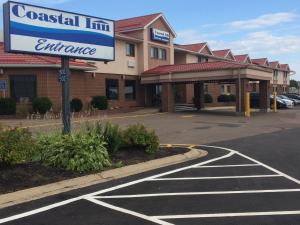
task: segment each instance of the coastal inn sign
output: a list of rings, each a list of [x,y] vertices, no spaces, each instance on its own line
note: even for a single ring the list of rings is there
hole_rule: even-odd
[[[170,33],[168,32],[163,31],[158,29],[152,28],[151,31],[151,38],[153,41],[157,41],[162,42],[169,43],[170,39]]]
[[[5,51],[10,52],[16,52],[36,54],[41,54],[57,56],[64,56],[76,58],[105,61],[111,61],[115,59],[114,21],[106,19],[99,18],[73,13],[20,3],[10,1],[4,4],[4,29]]]

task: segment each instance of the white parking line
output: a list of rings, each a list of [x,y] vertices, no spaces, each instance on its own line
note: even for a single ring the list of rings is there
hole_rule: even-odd
[[[230,217],[238,217],[257,216],[264,216],[283,215],[299,215],[300,213],[299,209],[295,211],[279,211],[259,212],[253,212],[233,213],[220,213],[204,214],[200,214],[180,215],[172,215],[156,216],[152,216],[153,218],[160,219],[176,219],[195,218],[211,218]]]
[[[219,168],[226,167],[248,167],[255,166],[253,167],[260,166],[262,165],[258,164],[237,164],[235,165],[216,165],[200,166],[195,167],[198,168],[217,168],[221,167]]]
[[[216,179],[237,179],[254,178],[272,177],[282,177],[282,175],[277,174],[274,174],[270,175],[256,175],[238,176],[227,176],[209,177],[189,177],[171,178],[157,178],[149,180],[150,181],[165,181],[182,180],[199,180]]]
[[[120,189],[126,187],[134,185],[157,177],[164,176],[181,171],[201,165],[204,165],[218,160],[223,159],[230,157],[235,154],[235,151],[229,151],[229,153],[223,156],[208,160],[203,162],[177,169],[167,172],[148,177],[140,179],[130,182],[119,185],[105,189],[91,193],[73,198],[59,202],[52,204],[36,209],[25,212],[1,219],[0,220],[0,224],[19,219],[33,215],[50,210],[55,208],[69,204],[73,202],[81,200],[86,198],[89,197],[101,194]]]
[[[125,213],[141,218],[148,220],[151,218],[151,221],[160,224],[171,225],[167,222],[159,220],[164,218],[166,219],[177,218],[190,218],[207,217],[214,217],[235,216],[264,215],[283,215],[283,213],[290,214],[300,214],[299,211],[291,211],[269,212],[256,212],[217,214],[203,214],[181,215],[171,215],[148,217],[150,216],[145,215],[105,203],[96,199],[100,198],[109,198],[109,196],[95,196],[138,184],[147,181],[152,181],[156,179],[163,179],[165,178],[160,178],[168,175],[189,169],[193,168],[197,168],[219,160],[227,158],[232,156],[236,154],[245,158],[253,162],[253,163],[264,167],[275,173],[276,176],[282,176],[300,185],[300,181],[286,174],[279,171],[256,160],[243,154],[231,149],[214,146],[210,146],[202,145],[202,147],[208,147],[225,150],[229,152],[229,153],[223,156],[212,159],[199,163],[158,174],[126,183],[105,189],[84,195],[73,198],[53,204],[33,210],[1,219],[0,220],[0,224],[11,221],[19,219],[36,214],[46,211],[81,200],[88,200],[95,203],[120,212]],[[290,192],[295,192],[300,191],[300,189],[275,189],[273,190],[255,190],[235,191],[213,192],[202,192],[180,193],[164,193],[156,194],[158,196],[189,195],[204,194],[232,194],[255,193]],[[140,197],[143,196],[153,197],[155,194],[145,194],[143,195],[131,195],[132,196]],[[124,195],[125,197],[130,195]]]
[[[139,213],[129,210],[119,207],[103,202],[98,200],[93,197],[89,197],[84,199],[87,200],[96,204],[99,205],[103,206],[107,208],[127,214],[140,218],[146,220],[159,224],[164,225],[173,225],[173,224],[163,221],[160,220],[160,219],[144,215],[144,214]]]
[[[220,191],[200,192],[188,192],[168,193],[163,193],[147,194],[127,195],[122,195],[102,196],[96,196],[92,198],[101,199],[109,199],[128,198],[138,198],[157,197],[177,196],[184,196],[203,195],[218,195],[237,194],[247,194],[266,193],[275,193],[294,192],[300,192],[300,189],[273,189],[269,190],[254,190],[234,191]]]

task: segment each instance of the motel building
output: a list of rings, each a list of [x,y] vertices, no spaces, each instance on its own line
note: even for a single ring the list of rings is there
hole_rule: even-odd
[[[93,61],[70,60],[71,77],[70,82],[70,98],[80,98],[87,107],[93,96],[108,96],[110,107],[128,108],[135,107],[160,107],[161,111],[168,112],[173,112],[176,104],[194,104],[197,109],[201,110],[206,106],[217,106],[223,104],[216,101],[220,94],[232,94],[237,99],[233,103],[236,107],[236,112],[243,113],[245,109],[246,92],[258,92],[260,100],[260,110],[267,111],[270,107],[269,96],[272,92],[285,93],[289,88],[289,82],[291,71],[287,64],[282,64],[277,61],[270,62],[267,58],[259,59],[251,59],[248,54],[240,55],[234,55],[230,49],[218,50],[212,50],[207,43],[193,43],[186,45],[173,44],[177,34],[162,13],[148,15],[115,21],[115,61],[106,63]],[[0,80],[5,80],[7,84],[4,96],[13,98],[18,102],[31,102],[36,96],[47,96],[53,101],[53,110],[59,112],[61,108],[61,86],[58,80],[58,74],[60,67],[60,58],[34,55],[5,53],[3,43],[0,43]],[[213,99],[213,103],[205,104],[204,99],[205,94],[210,94]]]

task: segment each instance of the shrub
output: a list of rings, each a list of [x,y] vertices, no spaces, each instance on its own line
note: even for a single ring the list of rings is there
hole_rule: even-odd
[[[102,124],[98,122],[95,126],[87,126],[87,130],[90,132],[94,132],[103,137],[106,144],[105,145],[109,154],[112,155],[119,149],[122,143],[122,132],[118,125],[115,125],[109,122],[107,122],[104,124]]]
[[[7,165],[11,165],[31,161],[33,156],[37,150],[38,147],[30,132],[26,129],[16,128],[8,130],[0,130],[0,163],[6,164]]]
[[[229,95],[230,101],[231,102],[235,102],[236,100],[236,96],[232,94]]]
[[[53,166],[69,170],[82,172],[87,171],[94,171],[103,169],[103,168],[111,165],[108,153],[105,147],[105,142],[103,136],[100,135],[92,130],[85,132],[81,132],[73,134],[69,134],[65,135],[58,134],[47,136],[43,136],[39,138],[39,142],[42,147],[42,155],[41,159],[46,165]]]
[[[92,99],[91,103],[92,107],[100,110],[104,110],[108,108],[108,101],[106,96],[94,96]]]
[[[14,115],[16,112],[16,104],[15,100],[14,100],[11,98],[0,98],[0,115]]]
[[[83,107],[83,103],[82,103],[81,99],[77,98],[73,98],[75,99],[72,99],[70,103],[70,107],[72,112],[79,112],[81,111]]]
[[[41,114],[44,114],[51,109],[52,105],[52,104],[51,100],[47,97],[38,97],[34,99],[32,103],[33,108],[34,112],[37,112]]]
[[[218,102],[230,102],[230,98],[229,95],[223,94],[221,95],[219,95],[218,98]]]
[[[212,103],[213,101],[213,99],[211,95],[209,94],[205,94],[205,103]]]
[[[150,131],[146,129],[144,125],[138,124],[128,127],[123,133],[123,142],[125,146],[130,147],[139,147],[144,148],[146,153],[150,154],[154,154],[159,148],[159,141],[158,137],[155,133],[154,131]]]

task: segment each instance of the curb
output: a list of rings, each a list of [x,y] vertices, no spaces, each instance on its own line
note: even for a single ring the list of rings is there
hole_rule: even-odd
[[[191,150],[184,154],[180,154],[168,157],[152,160],[145,162],[114,169],[95,174],[85,176],[66,180],[62,181],[32,188],[18,191],[11,193],[0,195],[0,209],[14,205],[23,203],[57,194],[101,183],[117,179],[163,167],[168,166],[187,161],[203,157],[208,154],[205,150],[194,149],[192,145],[164,145],[167,146],[176,146],[185,147]]]

